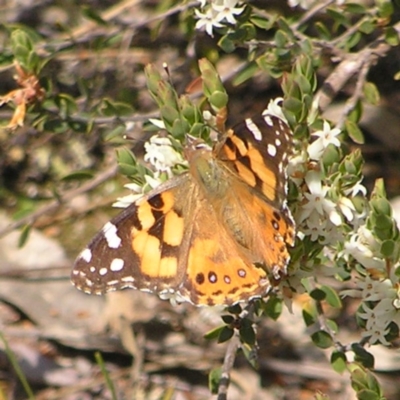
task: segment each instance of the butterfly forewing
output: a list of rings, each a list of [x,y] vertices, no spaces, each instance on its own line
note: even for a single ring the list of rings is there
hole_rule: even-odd
[[[227,132],[226,136],[215,149],[216,157],[223,161],[228,168],[234,172],[235,179],[249,186],[249,190],[234,190],[235,196],[242,209],[242,213],[245,217],[241,225],[241,233],[245,232],[244,236],[249,244],[244,243],[253,254],[255,261],[263,263],[276,277],[285,272],[290,257],[286,245],[294,245],[294,222],[286,203],[287,189],[287,173],[288,157],[292,150],[292,134],[287,124],[277,117],[270,114],[266,111],[261,115],[252,119],[247,119]]]
[[[247,119],[228,131],[225,139],[216,148],[216,156],[220,159],[227,162],[230,166],[248,185],[265,198],[267,202],[279,209],[286,198],[286,190],[287,182],[286,169],[288,162],[288,157],[292,149],[292,136],[289,127],[278,117],[270,115],[266,114]]]
[[[127,287],[155,292],[162,292],[176,286],[182,281],[184,274],[184,268],[178,266],[179,257],[182,252],[182,246],[184,222],[182,215],[188,212],[182,194],[188,197],[193,189],[190,183],[188,174],[183,174],[168,182],[137,201],[105,225],[101,231],[97,234],[87,248],[81,252],[76,261],[71,276],[73,284],[87,293],[102,294],[114,290],[122,289]]]

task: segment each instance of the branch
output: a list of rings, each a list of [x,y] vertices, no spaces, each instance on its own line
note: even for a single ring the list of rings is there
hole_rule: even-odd
[[[391,47],[385,40],[384,35],[381,35],[378,39],[373,42],[366,48],[357,53],[350,54],[341,62],[339,64],[324,82],[322,87],[316,94],[314,100],[314,106],[318,108],[321,113],[325,110],[332,101],[335,96],[343,87],[351,77],[359,71],[366,65],[369,67],[375,63],[378,59],[387,55]],[[400,22],[393,26],[396,31],[400,32]]]
[[[230,340],[227,347],[222,368],[222,371],[220,380],[218,390],[217,400],[227,400],[227,395],[228,389],[230,382],[230,374],[233,367],[237,350],[240,345],[240,340],[238,332],[235,330],[234,336]]]

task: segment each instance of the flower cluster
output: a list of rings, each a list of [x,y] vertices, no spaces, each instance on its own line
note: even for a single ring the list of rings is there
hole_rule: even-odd
[[[151,176],[147,174],[144,175],[145,183],[144,185],[139,185],[135,183],[131,183],[123,185],[134,193],[118,199],[113,205],[117,207],[125,208],[141,197],[150,189],[154,189],[166,179],[164,178],[171,178],[173,175],[173,168],[178,165],[182,165],[186,163],[181,154],[173,148],[171,139],[167,137],[162,137],[158,135],[154,135],[144,145],[145,150],[144,161],[152,165],[155,171],[153,175]],[[159,124],[161,121],[152,120],[152,123],[160,127],[164,126]]]
[[[364,269],[364,273],[357,275],[355,279],[356,284],[354,289],[345,290],[341,292],[341,296],[350,296],[356,298],[360,298],[362,303],[357,313],[358,317],[364,321],[365,329],[362,336],[367,339],[370,344],[380,343],[384,345],[390,345],[386,337],[390,331],[390,325],[393,321],[400,328],[400,293],[399,278],[395,272],[397,265],[391,266],[390,260],[385,260],[380,253],[381,245],[373,233],[366,225],[361,225],[356,233],[350,234],[350,239],[346,242],[341,256],[348,261],[354,260]]]
[[[242,3],[237,0],[199,0],[201,12],[195,8],[195,15],[198,20],[196,24],[196,29],[206,31],[208,35],[213,36],[213,29],[218,28],[222,28],[226,23],[233,25],[237,24],[235,16],[240,15],[243,11],[245,7],[237,7],[238,3]]]
[[[357,289],[343,291],[342,295],[362,299],[362,304],[357,313],[358,317],[365,321],[365,330],[361,335],[367,339],[370,344],[380,343],[384,345],[391,345],[386,338],[390,331],[390,325],[393,321],[400,329],[400,295],[398,287],[398,278],[388,278],[374,279],[369,275],[361,276],[360,274],[357,278]]]
[[[354,204],[348,197],[349,190],[355,192],[354,186],[357,186],[357,190],[365,194],[367,190],[358,182],[344,190],[338,187],[337,182],[331,182],[325,178],[324,169],[322,165],[322,159],[327,149],[331,146],[340,148],[341,143],[338,136],[341,132],[336,128],[331,129],[328,122],[324,120],[323,129],[315,132],[311,136],[317,138],[307,148],[291,159],[288,173],[300,188],[298,201],[300,205],[296,213],[296,220],[303,234],[310,237],[311,241],[318,241],[323,244],[336,244],[339,240],[343,240],[343,233],[341,227],[344,221],[353,225],[359,225],[359,219],[363,217],[357,213]]]
[[[321,130],[310,135],[316,139],[292,159],[290,164],[289,175],[299,188],[298,205],[295,216],[298,227],[298,236],[325,246],[322,253],[326,261],[325,266],[337,272],[340,265],[346,265],[351,268],[354,279],[354,288],[340,292],[342,296],[350,296],[361,300],[357,315],[364,330],[362,336],[371,344],[381,343],[388,346],[393,322],[400,328],[400,288],[398,274],[394,273],[398,266],[395,253],[392,259],[382,254],[382,244],[386,241],[394,243],[396,233],[389,223],[385,226],[383,238],[378,238],[375,229],[376,224],[391,217],[390,211],[382,205],[387,203],[378,201],[375,212],[372,206],[368,207],[365,197],[367,192],[355,173],[352,177],[351,172],[357,169],[354,164],[347,170],[340,169],[350,158],[338,156],[335,160],[335,155],[341,154],[340,130],[335,128],[331,129],[329,123],[325,121]],[[357,209],[353,200],[357,196],[364,199],[364,205]],[[393,239],[389,234],[393,230]],[[373,217],[374,212],[379,217]]]

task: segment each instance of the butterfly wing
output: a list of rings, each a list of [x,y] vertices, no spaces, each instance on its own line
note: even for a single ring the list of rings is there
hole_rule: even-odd
[[[82,251],[75,262],[71,277],[73,284],[86,293],[103,294],[109,291],[127,288],[132,288],[160,292],[179,285],[183,278],[185,272],[178,269],[177,260],[181,251],[181,244],[184,232],[184,205],[179,200],[182,190],[191,191],[191,187],[188,174],[182,174],[160,186],[128,207],[104,226],[102,230],[96,235],[86,249]]]
[[[146,291],[156,292],[165,297],[176,295],[178,300],[186,300],[199,305],[230,304],[259,295],[265,294],[270,285],[264,270],[256,267],[237,250],[236,244],[219,220],[214,209],[202,195],[198,186],[188,173],[174,179],[133,204],[112,220],[108,222],[76,260],[72,274],[72,281],[78,288],[88,293],[102,294],[106,292],[129,287]]]
[[[250,253],[255,263],[262,263],[273,272],[275,277],[279,277],[281,271],[285,272],[290,257],[286,245],[293,245],[295,233],[294,228],[294,222],[286,203],[287,187],[287,177],[286,170],[292,146],[292,137],[289,127],[279,118],[266,113],[255,118],[246,120],[227,132],[225,137],[215,149],[215,156],[226,169],[231,181],[232,189],[225,198],[225,207],[229,208],[229,213],[238,216],[236,221],[227,220],[229,228],[240,245]],[[235,226],[240,226],[240,231],[235,230]]]

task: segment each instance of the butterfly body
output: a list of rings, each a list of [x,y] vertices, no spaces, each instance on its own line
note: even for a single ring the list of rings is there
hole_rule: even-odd
[[[228,130],[212,150],[199,143],[189,143],[185,153],[190,165],[189,171],[168,181],[134,203],[106,225],[77,259],[72,274],[72,281],[79,288],[89,293],[101,294],[113,290],[129,287],[158,293],[163,296],[176,295],[178,300],[186,300],[197,305],[228,305],[265,295],[271,287],[271,279],[278,279],[285,274],[289,258],[287,246],[294,243],[294,224],[286,204],[286,168],[291,139],[289,128],[278,118],[266,114],[255,120],[247,120],[234,129]]]

